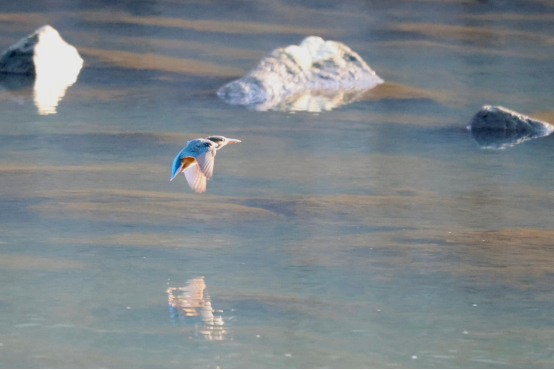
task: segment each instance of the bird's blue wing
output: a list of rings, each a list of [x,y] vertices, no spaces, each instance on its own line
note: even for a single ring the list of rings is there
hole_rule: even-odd
[[[212,141],[204,139],[196,139],[187,142],[187,144],[175,158],[173,162],[171,181],[179,173],[194,163],[198,165],[200,172],[208,179],[212,178],[214,163],[214,159],[216,152],[216,145]],[[184,160],[187,158],[191,158],[188,160]]]
[[[183,170],[183,160],[188,157],[190,157],[195,160],[198,156],[204,153],[211,144],[208,140],[202,139],[193,139],[195,140],[188,141],[186,146],[178,153],[173,162],[171,181],[178,174]]]

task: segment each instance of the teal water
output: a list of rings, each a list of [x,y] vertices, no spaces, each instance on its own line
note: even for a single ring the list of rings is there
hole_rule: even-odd
[[[86,64],[51,114],[40,114],[29,83],[19,88],[5,86],[0,97],[0,367],[235,368],[407,367],[424,368],[554,367],[554,253],[552,137],[535,139],[504,150],[483,150],[464,128],[483,104],[498,104],[553,123],[554,8],[549,1],[339,1],[115,1],[0,2],[0,48],[5,48],[46,23],[56,28],[64,39],[78,49]],[[323,113],[270,111],[258,112],[226,104],[214,94],[220,86],[243,75],[273,48],[296,43],[311,34],[349,44],[386,82],[354,102]],[[218,134],[243,140],[218,152],[214,175],[205,194],[193,194],[182,176],[169,183],[173,158],[189,139]]]

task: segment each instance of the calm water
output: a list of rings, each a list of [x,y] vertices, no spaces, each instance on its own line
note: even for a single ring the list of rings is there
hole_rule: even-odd
[[[550,1],[262,1],[177,1],[165,0],[3,2],[0,8],[0,45],[2,50],[43,24],[52,24],[86,61],[76,83],[70,86],[54,111],[40,111],[33,100],[32,84],[4,89],[0,94],[0,367],[247,367],[554,367],[554,169],[554,136],[529,141],[505,150],[483,150],[464,128],[482,104],[498,104],[554,123],[554,4]],[[342,41],[356,51],[387,82],[357,101],[325,113],[257,111],[227,105],[214,94],[220,86],[243,75],[273,48],[300,42],[307,34]],[[172,159],[189,139],[216,134],[242,139],[242,143],[224,148],[216,158],[215,175],[204,194],[193,194],[183,176],[169,183]]]

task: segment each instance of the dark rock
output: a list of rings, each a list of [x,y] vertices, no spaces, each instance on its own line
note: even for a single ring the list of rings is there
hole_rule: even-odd
[[[480,146],[485,149],[505,149],[529,140],[550,135],[554,131],[554,127],[549,123],[537,120],[500,106],[493,106],[485,105],[481,109],[472,119],[468,127],[471,131],[473,137]]]

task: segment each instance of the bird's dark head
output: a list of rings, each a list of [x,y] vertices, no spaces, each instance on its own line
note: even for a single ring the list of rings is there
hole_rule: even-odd
[[[207,137],[206,136],[206,140],[210,140],[216,144],[216,149],[219,149],[228,144],[241,142],[240,140],[236,139],[227,138],[223,136],[215,135]]]

